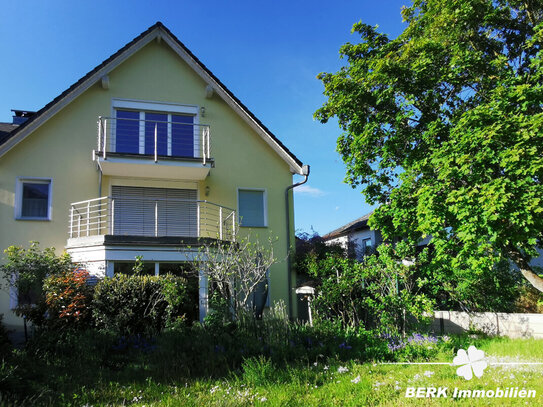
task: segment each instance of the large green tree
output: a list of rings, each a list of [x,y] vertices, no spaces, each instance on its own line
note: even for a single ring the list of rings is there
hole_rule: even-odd
[[[360,36],[359,42],[342,46],[340,53],[347,62],[338,73],[320,73],[328,100],[314,115],[323,123],[335,117],[344,133],[338,138],[338,149],[347,166],[346,181],[353,186],[362,186],[368,202],[379,205],[370,223],[389,239],[400,236],[416,241],[425,236],[433,236],[433,266],[448,270],[459,283],[466,277],[491,272],[500,261],[513,261],[528,281],[543,292],[543,280],[530,265],[543,239],[543,68],[542,63],[543,23],[543,0],[415,0],[411,6],[403,9],[405,29],[397,38],[391,39],[374,27],[361,23],[353,25],[353,32]]]

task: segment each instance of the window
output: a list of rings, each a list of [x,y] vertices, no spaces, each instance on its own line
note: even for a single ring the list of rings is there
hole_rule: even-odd
[[[18,178],[16,186],[15,218],[23,220],[51,220],[51,210],[52,180],[40,178]]]
[[[246,227],[267,227],[266,200],[266,193],[264,190],[242,189],[238,189],[238,208],[240,223],[241,226]]]
[[[373,247],[371,238],[367,238],[362,240],[362,255],[364,255],[371,254],[373,250]]]
[[[174,236],[197,237],[199,232],[198,223],[198,214],[197,191],[193,189],[180,189],[124,186],[112,185],[111,191],[114,202],[114,234],[119,235],[154,236]]]
[[[197,106],[167,104],[167,103],[133,101],[127,100],[113,100],[114,116],[111,145],[111,151],[116,153],[151,155],[155,155],[155,136],[156,138],[156,153],[160,156],[185,157],[198,157],[201,146],[198,122],[198,110]]]

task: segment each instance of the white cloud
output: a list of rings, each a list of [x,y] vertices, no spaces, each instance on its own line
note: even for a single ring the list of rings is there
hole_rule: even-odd
[[[317,188],[312,187],[308,185],[302,185],[300,186],[295,188],[294,191],[297,194],[303,195],[307,195],[313,197],[319,197],[325,195],[325,192]]]

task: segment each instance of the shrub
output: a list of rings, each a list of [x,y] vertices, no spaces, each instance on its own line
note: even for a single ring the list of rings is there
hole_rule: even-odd
[[[0,359],[2,359],[11,349],[11,343],[9,339],[8,333],[9,333],[7,329],[4,325],[2,321],[3,319],[3,314],[0,314]]]
[[[17,315],[26,317],[30,321],[37,326],[43,325],[46,308],[45,300],[45,296],[42,288],[44,280],[49,276],[60,274],[73,270],[73,265],[70,256],[65,253],[59,256],[55,255],[55,248],[47,248],[41,251],[37,242],[32,242],[28,249],[18,246],[11,246],[4,251],[7,260],[5,264],[0,267],[0,272],[3,276],[4,280],[4,285],[16,291],[18,304],[15,310]]]
[[[409,257],[411,248],[400,242],[394,247],[384,244],[378,247],[378,254],[367,255],[361,263],[341,256],[329,255],[321,260],[314,260],[308,266],[309,273],[321,283],[316,296],[312,303],[316,314],[316,320],[324,320],[339,321],[343,327],[362,327],[366,329],[377,329],[383,332],[400,332],[416,326],[421,322],[425,322],[425,314],[432,310],[433,302],[420,291],[425,282],[416,275],[418,265],[408,266],[401,260]]]
[[[183,304],[187,301],[186,279],[180,277],[170,276],[150,276],[118,274],[112,278],[106,278],[100,281],[96,287],[93,302],[93,316],[96,324],[100,329],[124,335],[155,334],[159,332],[168,324],[173,323],[182,317]]]
[[[44,282],[43,289],[45,293],[45,298],[48,316],[47,324],[50,328],[57,329],[69,328],[72,329],[78,329],[89,327],[92,322],[92,312],[91,307],[94,290],[94,286],[89,282],[90,276],[86,270],[79,269],[49,276]]]

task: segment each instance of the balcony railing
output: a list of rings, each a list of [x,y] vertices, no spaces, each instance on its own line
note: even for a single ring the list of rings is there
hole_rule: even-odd
[[[168,121],[154,120],[141,120],[137,119],[104,117],[100,116],[98,120],[98,133],[97,154],[106,160],[108,153],[145,156],[151,158],[157,163],[160,159],[169,157],[180,158],[201,159],[204,165],[211,159],[210,129],[209,125],[181,121],[187,117],[192,121],[192,117],[188,116],[172,116],[172,120]]]
[[[76,238],[101,235],[153,236],[205,237],[231,241],[235,240],[236,220],[235,210],[207,201],[202,201],[175,199],[131,198],[102,197],[71,204],[69,219],[69,238]]]

